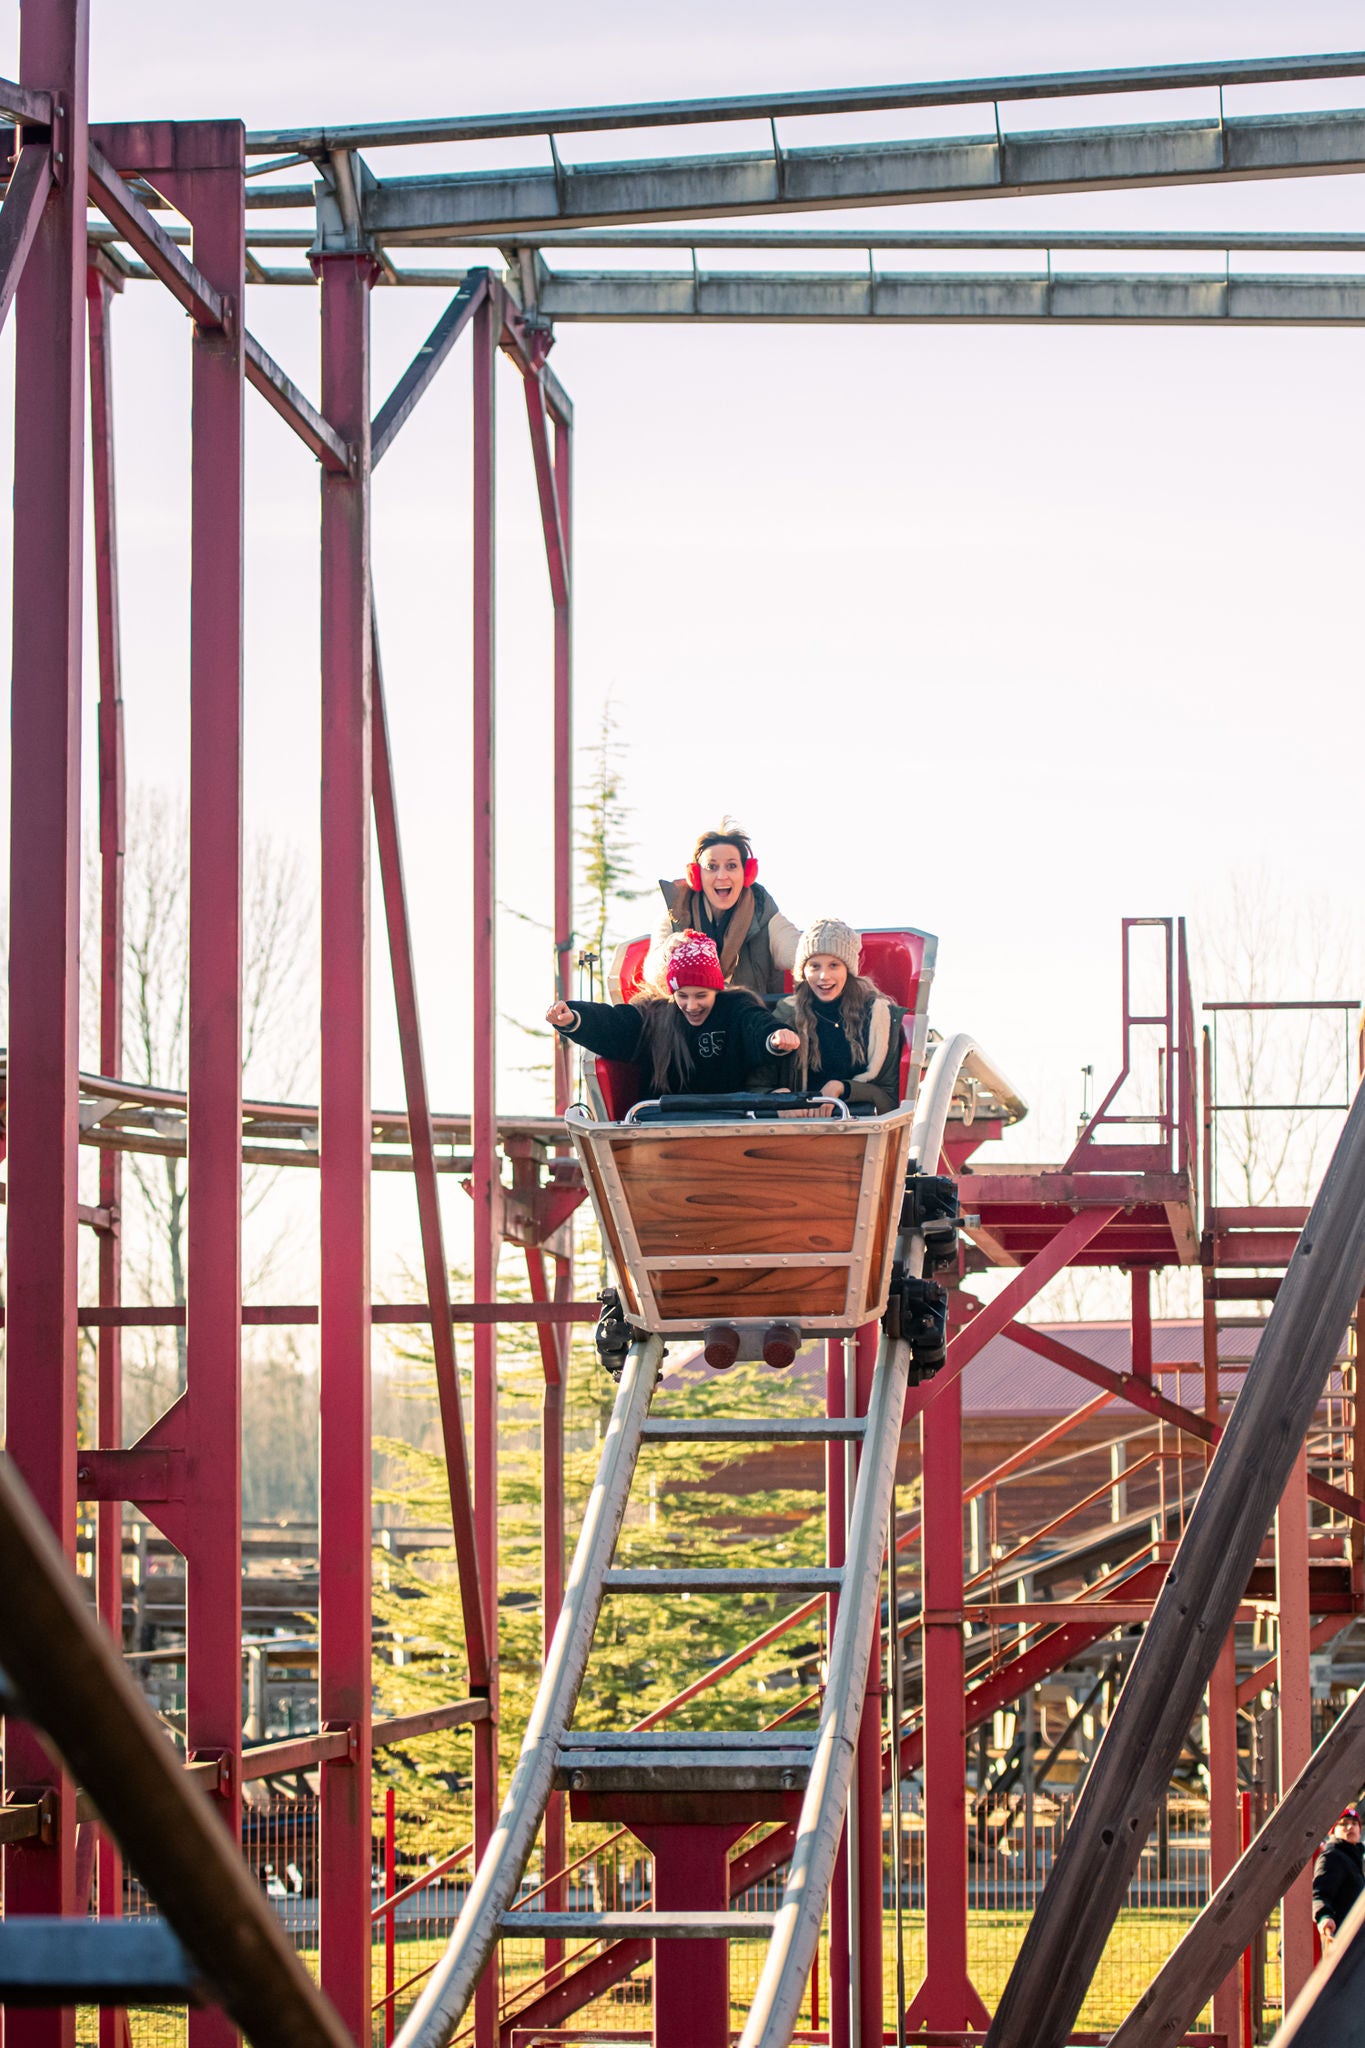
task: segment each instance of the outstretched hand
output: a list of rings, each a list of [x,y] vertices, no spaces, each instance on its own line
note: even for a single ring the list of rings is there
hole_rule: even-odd
[[[801,1044],[797,1033],[784,1028],[779,1028],[770,1033],[767,1040],[768,1049],[775,1054],[784,1054],[796,1052]]]
[[[577,1022],[576,1014],[569,1004],[562,1000],[556,1000],[546,1012],[546,1021],[559,1030],[572,1030]]]

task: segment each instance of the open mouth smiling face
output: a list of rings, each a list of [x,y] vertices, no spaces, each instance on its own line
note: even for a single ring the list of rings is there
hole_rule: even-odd
[[[743,863],[737,848],[728,844],[717,844],[707,849],[700,862],[703,896],[713,913],[731,910],[738,901],[743,888]]]

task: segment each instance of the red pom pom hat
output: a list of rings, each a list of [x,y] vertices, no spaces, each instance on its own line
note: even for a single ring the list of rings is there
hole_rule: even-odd
[[[669,990],[674,991],[680,988],[710,988],[719,991],[724,989],[725,982],[716,945],[712,939],[689,928],[674,940],[669,950],[665,972]]]

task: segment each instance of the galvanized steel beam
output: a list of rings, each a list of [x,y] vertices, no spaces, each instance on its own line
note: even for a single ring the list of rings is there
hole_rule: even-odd
[[[1314,80],[1365,74],[1365,53],[1356,52],[1022,75],[965,80],[611,105],[585,109],[565,109],[251,132],[247,138],[248,154],[320,157],[336,150],[694,124],[991,103]]]
[[[1353,326],[1365,323],[1365,276],[1235,276],[1112,274],[702,273],[547,273],[540,282],[538,308],[544,319],[559,322],[917,323],[1241,325]]]
[[[513,236],[540,228],[821,209],[1163,186],[1302,175],[1351,173],[1365,168],[1365,111],[1349,110],[1098,127],[710,155],[645,162],[566,165],[389,180],[366,195],[364,229],[390,242],[453,242],[472,234]]]

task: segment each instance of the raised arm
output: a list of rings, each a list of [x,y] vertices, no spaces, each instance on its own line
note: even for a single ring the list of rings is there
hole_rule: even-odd
[[[608,1058],[632,1062],[638,1056],[643,1025],[640,1009],[632,1004],[618,1005],[574,1000],[554,1002],[546,1013],[546,1019],[561,1035],[570,1036],[588,1049]]]
[[[778,1023],[771,1012],[758,1000],[735,1005],[734,1026],[739,1031],[746,1061],[753,1066],[798,1050],[800,1042],[796,1033]]]

